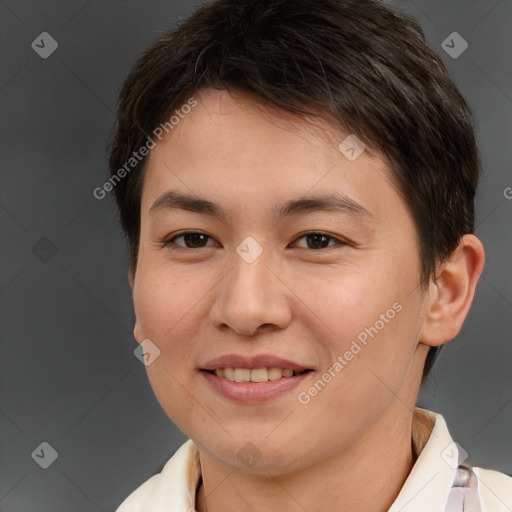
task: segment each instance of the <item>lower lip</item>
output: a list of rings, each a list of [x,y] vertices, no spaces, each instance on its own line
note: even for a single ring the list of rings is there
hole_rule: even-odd
[[[205,380],[211,385],[213,389],[221,395],[227,398],[241,403],[254,404],[261,403],[281,395],[295,388],[314,371],[291,377],[285,377],[276,380],[257,383],[247,382],[239,382],[231,381],[225,378],[219,377],[206,371],[202,370],[200,372]]]

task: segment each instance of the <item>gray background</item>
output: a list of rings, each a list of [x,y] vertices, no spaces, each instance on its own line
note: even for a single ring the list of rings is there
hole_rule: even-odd
[[[2,354],[0,365],[0,511],[81,512],[114,510],[132,490],[158,470],[185,439],[160,408],[150,388],[143,364],[132,354],[137,345],[132,336],[133,317],[127,280],[127,252],[110,199],[96,200],[91,192],[106,180],[106,141],[111,131],[115,103],[120,84],[137,57],[159,35],[201,2],[180,1],[38,1],[4,0],[0,2],[1,38],[0,86],[2,177],[0,196],[1,247],[0,292]],[[393,3],[418,17],[431,44],[442,56],[475,113],[485,173],[477,203],[479,235],[487,250],[487,262],[470,315],[459,337],[446,346],[431,376],[422,388],[418,405],[443,413],[454,439],[468,451],[472,462],[512,474],[512,339],[510,321],[512,314],[512,229],[512,203],[503,192],[512,185],[511,159],[512,107],[512,1],[436,0],[397,1]],[[58,459],[47,469],[42,469],[30,455],[44,441],[58,451]],[[455,60],[440,45],[455,30],[469,43],[469,48]],[[44,31],[59,43],[56,52],[43,60],[30,45]]]

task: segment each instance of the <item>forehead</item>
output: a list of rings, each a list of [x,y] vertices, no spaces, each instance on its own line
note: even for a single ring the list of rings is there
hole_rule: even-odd
[[[250,156],[252,148],[258,148],[260,158],[265,158],[266,150],[272,148],[274,157],[276,146],[281,144],[280,153],[289,159],[297,147],[317,149],[312,157],[317,158],[321,154],[327,154],[333,150],[338,157],[338,146],[350,133],[329,115],[316,111],[315,115],[301,115],[292,113],[241,91],[232,91],[203,88],[194,96],[195,106],[179,119],[173,115],[176,125],[162,135],[164,139],[172,138],[179,139],[179,143],[184,150],[188,149],[199,155],[213,143],[217,145],[216,149],[232,150],[229,153],[246,153]],[[371,155],[385,166],[387,162],[381,153],[366,146],[366,156]]]
[[[302,118],[281,109],[263,104],[244,94],[203,88],[194,98],[196,105],[191,109],[185,109],[169,130],[149,153],[143,192],[143,206],[151,196],[152,202],[166,189],[213,197],[227,204],[238,202],[242,206],[254,208],[270,201],[275,205],[309,193],[317,194],[336,191],[350,197],[357,202],[371,204],[374,210],[382,206],[388,193],[387,202],[400,200],[396,193],[387,161],[380,153],[367,148],[354,160],[349,159],[339,145],[352,135],[332,121],[323,117]],[[375,202],[371,196],[378,188],[384,201]]]

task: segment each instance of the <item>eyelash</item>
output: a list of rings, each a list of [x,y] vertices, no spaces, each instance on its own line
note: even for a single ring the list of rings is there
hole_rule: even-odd
[[[203,235],[208,238],[213,239],[209,236],[199,231],[185,231],[175,235],[171,238],[166,239],[162,244],[164,248],[166,247],[172,250],[178,250],[176,251],[185,250],[194,250],[203,249],[207,247],[190,248],[188,247],[177,245],[173,241],[188,234],[198,234]],[[296,241],[308,236],[315,235],[320,235],[324,236],[329,239],[336,241],[338,246],[347,246],[351,244],[343,240],[323,232],[319,231],[311,231],[302,234],[298,236],[295,240]],[[336,246],[328,246],[328,247],[317,249],[310,249],[306,247],[301,247],[301,249],[308,249],[312,251],[319,251],[329,249]]]

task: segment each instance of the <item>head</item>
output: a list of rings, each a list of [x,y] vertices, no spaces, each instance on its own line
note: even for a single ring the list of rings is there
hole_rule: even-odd
[[[136,340],[152,339],[162,354],[147,370],[156,396],[173,421],[191,437],[208,447],[207,435],[200,428],[221,413],[226,427],[216,429],[226,445],[237,436],[266,434],[280,420],[278,403],[245,407],[246,416],[237,415],[233,404],[210,393],[199,370],[212,358],[229,353],[257,354],[270,353],[308,365],[318,379],[342,355],[352,350],[353,356],[307,406],[299,403],[295,422],[273,436],[272,450],[307,432],[311,410],[326,417],[323,439],[345,432],[345,441],[390,409],[399,395],[412,404],[442,345],[457,335],[468,312],[484,259],[482,246],[474,234],[474,198],[481,170],[470,109],[438,56],[429,48],[416,21],[374,0],[356,0],[217,0],[204,5],[151,47],[136,63],[120,93],[117,128],[110,153],[111,182],[130,251],[129,278],[134,300]],[[335,193],[342,204],[336,211],[318,198]],[[237,249],[248,237],[253,258],[248,262]],[[212,411],[196,404],[209,397]],[[354,141],[361,154],[347,153]],[[351,417],[351,428],[338,418]],[[179,237],[184,230],[196,233]]]

